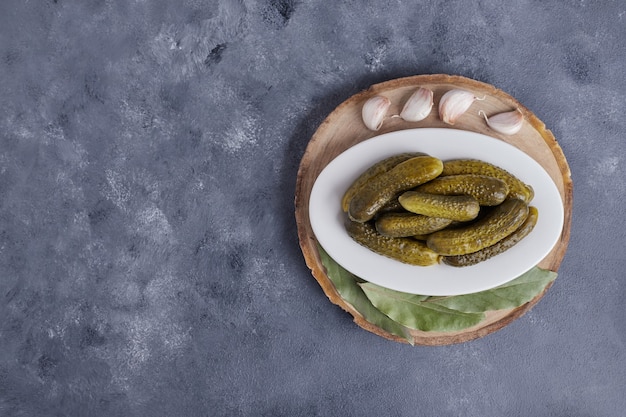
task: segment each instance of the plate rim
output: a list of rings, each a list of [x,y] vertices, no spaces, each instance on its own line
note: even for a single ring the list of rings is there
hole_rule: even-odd
[[[425,127],[389,132],[374,136],[350,147],[333,158],[322,170],[314,181],[309,198],[309,217],[313,233],[320,244],[334,261],[359,278],[390,289],[407,293],[434,296],[444,296],[461,295],[489,290],[512,280],[536,266],[555,246],[562,231],[564,219],[564,209],[558,188],[544,168],[523,151],[508,143],[480,133],[455,129]],[[442,264],[426,267],[408,265],[374,253],[348,238],[341,220],[334,216],[344,214],[338,209],[341,195],[337,194],[370,165],[388,156],[402,152],[419,151],[441,157],[428,149],[458,146],[463,150],[447,150],[455,156],[441,158],[442,160],[460,158],[467,154],[469,148],[475,148],[470,158],[480,158],[492,163],[503,158],[487,157],[485,153],[503,154],[512,160],[505,161],[503,168],[519,177],[542,177],[550,184],[529,184],[539,191],[539,205],[545,210],[540,210],[540,223],[544,230],[535,228],[532,241],[540,246],[521,245],[523,241],[508,251],[480,264],[469,267],[457,268]],[[531,261],[525,261],[526,256],[519,256],[523,247],[531,250]],[[335,179],[338,170],[346,171],[351,177],[344,179]],[[331,210],[330,194],[334,194],[338,202],[335,210]],[[336,187],[337,182],[343,185],[334,193],[320,187]],[[532,170],[525,169],[522,174],[520,165],[532,164]],[[508,268],[509,272],[498,272],[504,268]],[[383,150],[391,146],[393,151]],[[549,217],[542,216],[542,212],[546,213]],[[511,169],[513,162],[517,167]],[[335,236],[329,236],[335,230]],[[549,204],[544,204],[547,197]],[[558,221],[558,226],[552,223]]]

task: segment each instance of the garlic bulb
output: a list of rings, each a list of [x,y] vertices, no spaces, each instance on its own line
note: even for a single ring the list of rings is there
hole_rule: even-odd
[[[405,104],[400,114],[400,116],[404,121],[415,122],[423,120],[430,114],[433,104],[433,91],[424,87],[420,87],[411,95]]]
[[[490,117],[487,117],[484,111],[480,110],[478,115],[482,114],[488,126],[495,131],[507,135],[512,135],[520,131],[524,118],[522,112],[518,109],[511,111],[497,114]]]
[[[441,97],[439,104],[439,115],[442,121],[447,124],[454,125],[456,121],[456,119],[466,112],[474,101],[478,99],[473,93],[459,89],[455,89],[447,92]]]
[[[381,127],[385,116],[391,104],[390,98],[378,95],[372,97],[365,102],[362,108],[362,119],[368,129],[375,131],[379,130]]]

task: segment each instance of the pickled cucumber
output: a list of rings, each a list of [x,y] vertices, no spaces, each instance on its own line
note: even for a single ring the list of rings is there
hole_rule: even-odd
[[[484,261],[504,252],[514,246],[531,232],[537,223],[538,217],[538,211],[536,207],[530,206],[527,218],[521,226],[511,234],[494,244],[476,252],[463,255],[450,256],[446,256],[442,259],[444,263],[453,266],[460,267],[473,265]]]
[[[445,218],[439,218],[404,212],[405,213],[387,213],[380,216],[376,219],[375,228],[381,235],[389,237],[406,237],[427,234],[443,229],[453,221]]]
[[[524,222],[528,215],[529,208],[527,203],[519,199],[507,199],[482,218],[466,226],[458,228],[441,230],[430,234],[427,240],[427,246],[434,251],[445,256],[462,255],[478,251],[496,243],[512,233]]]
[[[344,212],[348,212],[350,201],[362,186],[371,179],[383,173],[388,171],[396,165],[413,157],[424,155],[427,155],[418,151],[413,153],[403,153],[386,158],[373,165],[360,175],[356,179],[345,192],[342,199],[342,208]]]
[[[507,171],[495,165],[476,159],[457,159],[453,160],[445,161],[441,176],[446,176],[462,174],[476,174],[490,176],[503,180],[507,185],[509,189],[508,197],[520,199],[528,203],[534,198],[534,191],[530,185],[526,184],[515,176]]]
[[[433,194],[415,191],[406,191],[398,197],[400,204],[407,210],[413,213],[420,214],[427,216],[443,218],[460,221],[468,221],[476,218],[480,210],[480,206],[478,202],[474,197],[467,195],[445,195]]]
[[[481,206],[494,206],[502,203],[509,193],[509,189],[506,183],[501,179],[485,175],[471,174],[459,174],[457,175],[441,176],[430,181],[416,188],[417,191],[436,194],[449,195],[469,195],[475,198]]]
[[[414,239],[402,237],[398,238],[393,238],[380,235],[375,229],[371,222],[364,223],[348,221],[346,225],[346,229],[348,233],[356,242],[378,254],[408,264],[420,266],[427,266],[439,263],[441,256],[427,247],[425,243]]]
[[[418,156],[400,163],[388,171],[378,175],[366,182],[358,191],[350,201],[348,214],[351,219],[358,222],[364,222],[373,218],[377,211],[400,193],[422,184],[438,176],[442,172],[443,164],[440,159],[430,156]]]

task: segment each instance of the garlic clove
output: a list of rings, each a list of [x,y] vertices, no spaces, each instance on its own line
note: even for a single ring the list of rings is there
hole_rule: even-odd
[[[507,135],[512,135],[518,133],[522,127],[524,118],[522,112],[518,109],[515,110],[501,113],[488,117],[483,110],[479,111],[479,115],[482,114],[488,126],[496,132]]]
[[[430,114],[433,104],[433,91],[424,87],[420,87],[411,95],[405,104],[400,114],[400,116],[404,121],[415,122],[423,120]]]
[[[375,131],[379,130],[381,127],[385,116],[391,104],[390,98],[378,95],[372,97],[365,102],[362,108],[362,119],[368,129]]]
[[[439,104],[439,115],[442,121],[447,124],[454,125],[458,117],[459,117],[466,112],[474,101],[478,99],[473,93],[459,89],[453,89],[445,93],[441,98]]]

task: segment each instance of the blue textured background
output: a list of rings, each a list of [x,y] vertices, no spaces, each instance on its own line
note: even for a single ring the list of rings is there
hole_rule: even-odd
[[[622,1],[452,1],[131,0],[1,0],[0,5],[0,416],[434,416],[623,416],[626,411],[626,282],[625,278],[626,110],[626,4]],[[330,303],[306,267],[297,242],[293,202],[297,168],[310,136],[334,106],[375,82],[422,73],[459,74],[490,83],[512,95],[539,116],[556,135],[572,169],[575,190],[571,243],[554,286],[535,308],[503,330],[470,343],[445,347],[412,347],[384,340],[356,326],[349,315]]]

